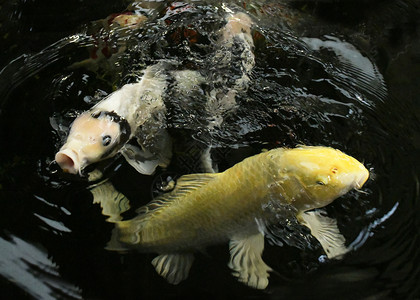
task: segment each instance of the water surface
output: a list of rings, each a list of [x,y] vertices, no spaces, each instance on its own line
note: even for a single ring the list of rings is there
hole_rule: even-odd
[[[234,1],[224,4],[196,2],[192,5],[180,4],[171,11],[163,1],[154,9],[136,8],[151,16],[146,25],[125,35],[100,30],[97,20],[125,10],[128,4],[123,1],[90,1],[70,1],[59,5],[52,1],[10,1],[0,7],[3,55],[0,62],[0,201],[1,211],[0,234],[0,286],[4,295],[39,299],[177,298],[181,297],[283,299],[418,299],[420,271],[420,208],[419,183],[420,115],[419,82],[420,68],[419,1],[357,1],[357,8],[345,2],[294,1],[282,4]],[[364,162],[372,174],[362,193],[350,192],[326,208],[328,215],[336,218],[348,244],[353,250],[341,261],[328,261],[316,241],[299,239],[284,223],[272,229],[278,236],[273,240],[267,239],[264,259],[274,270],[267,291],[256,291],[238,283],[227,267],[228,245],[216,245],[197,255],[188,280],[172,287],[156,274],[150,262],[155,255],[132,253],[123,255],[105,250],[113,225],[93,198],[86,180],[61,173],[52,161],[74,117],[123,84],[137,80],[141,69],[160,59],[167,59],[172,68],[196,70],[213,79],[190,93],[182,93],[170,84],[165,102],[168,108],[168,129],[174,140],[174,158],[167,170],[160,169],[152,176],[140,175],[119,157],[99,165],[116,189],[125,195],[129,202],[118,202],[125,218],[132,216],[136,208],[149,202],[159,191],[159,183],[166,177],[202,171],[199,159],[201,151],[210,146],[213,159],[221,171],[249,156],[279,146],[293,147],[299,144],[333,146]],[[228,78],[237,74],[234,65],[224,65],[214,52],[217,32],[224,24],[223,17],[229,9],[243,10],[254,16],[255,65],[248,88],[238,92],[236,108],[223,113],[223,123],[209,129],[210,116],[201,110],[207,92],[232,85]],[[70,66],[87,58],[96,41],[108,37],[112,48],[124,43],[128,49],[109,64],[107,60],[95,70]]]

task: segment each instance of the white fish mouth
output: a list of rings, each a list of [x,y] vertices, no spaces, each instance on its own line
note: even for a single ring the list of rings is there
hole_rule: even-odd
[[[78,162],[78,156],[76,152],[70,149],[66,149],[59,151],[55,156],[55,160],[62,170],[65,172],[73,174],[77,174],[81,172],[81,167],[79,163]]]

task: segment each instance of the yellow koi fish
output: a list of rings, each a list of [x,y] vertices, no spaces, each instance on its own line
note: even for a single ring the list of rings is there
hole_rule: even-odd
[[[268,272],[272,269],[264,263],[261,257],[264,247],[264,227],[260,224],[268,224],[275,221],[274,213],[263,208],[271,203],[290,206],[294,209],[298,221],[309,228],[313,236],[320,242],[328,257],[333,258],[345,253],[344,237],[340,234],[335,220],[309,210],[324,207],[353,188],[360,189],[369,177],[369,172],[359,161],[337,150],[326,147],[316,147],[302,146],[294,149],[279,148],[250,157],[221,173],[193,174],[182,176],[178,181],[174,190],[161,196],[139,210],[139,215],[130,220],[117,222],[108,248],[112,250],[126,250],[133,247],[142,252],[155,252],[159,254],[152,262],[157,272],[171,283],[176,284],[187,278],[193,259],[193,252],[210,245],[229,241],[231,256],[229,266],[238,280],[254,288],[263,289],[268,285]]]
[[[297,220],[311,230],[311,234],[318,240],[329,258],[339,257],[347,251],[344,244],[345,240],[338,230],[336,221],[311,210],[324,207],[353,188],[360,189],[369,177],[369,171],[357,160],[337,150],[327,147],[316,147],[302,146],[294,149],[279,148],[250,157],[221,173],[196,174],[184,175],[177,182],[174,190],[156,199],[140,209],[138,216],[130,220],[117,222],[109,246],[110,250],[125,250],[133,247],[142,252],[155,252],[160,254],[152,262],[157,272],[171,283],[176,284],[187,278],[193,259],[193,252],[207,246],[229,241],[231,256],[229,266],[238,280],[254,288],[263,289],[267,287],[270,268],[263,262],[261,255],[264,248],[264,229],[262,225],[275,221],[274,213],[264,208],[269,204],[286,205],[292,207],[296,213]]]

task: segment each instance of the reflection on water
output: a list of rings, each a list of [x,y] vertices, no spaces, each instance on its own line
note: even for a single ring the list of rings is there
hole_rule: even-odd
[[[4,277],[13,282],[33,297],[39,299],[56,299],[60,297],[75,299],[82,299],[80,291],[77,287],[61,279],[58,267],[49,259],[46,251],[40,249],[29,243],[17,237],[10,237],[6,240],[0,237],[0,249],[1,253],[0,268],[0,274]]]
[[[188,4],[163,2],[136,2],[127,10],[149,17],[141,26],[120,29],[113,22],[116,13],[125,11],[126,1],[70,1],[60,7],[50,1],[10,2],[0,7],[3,55],[0,74],[0,202],[2,214],[0,221],[0,272],[5,290],[15,295],[37,298],[158,298],[201,295],[208,298],[247,297],[280,299],[288,297],[294,299],[417,299],[420,293],[416,280],[420,277],[419,192],[420,107],[418,103],[419,53],[419,1],[359,1],[356,7],[343,1],[289,1],[285,3],[266,3],[262,1],[231,1],[223,5],[211,1]],[[364,162],[374,176],[367,183],[363,193],[351,192],[326,208],[327,215],[335,218],[352,251],[341,261],[327,260],[319,244],[311,240],[297,240],[286,221],[271,232],[283,237],[267,245],[263,259],[274,269],[267,292],[257,292],[235,282],[226,266],[228,258],[226,245],[210,247],[205,255],[198,254],[188,280],[177,286],[170,286],[155,273],[150,263],[152,256],[133,253],[122,255],[104,250],[115,220],[132,218],[136,210],[161,192],[161,183],[182,174],[203,171],[201,157],[208,149],[215,167],[221,171],[264,149],[298,144],[326,145],[338,148]],[[159,60],[173,61],[166,97],[168,130],[174,140],[172,163],[166,170],[160,169],[152,176],[140,175],[117,156],[96,166],[106,180],[98,182],[63,174],[51,160],[66,136],[70,124],[78,113],[89,108],[114,90],[137,79],[140,71]],[[255,62],[242,89],[237,86],[240,63],[234,60],[243,49],[231,49],[214,56],[219,29],[225,25],[224,16],[229,9],[246,11],[254,18],[253,37]],[[211,113],[203,109],[210,96],[235,90],[236,109],[221,112],[223,122],[211,123]],[[94,59],[99,50],[103,56],[101,60]],[[223,58],[233,63],[223,66]]]

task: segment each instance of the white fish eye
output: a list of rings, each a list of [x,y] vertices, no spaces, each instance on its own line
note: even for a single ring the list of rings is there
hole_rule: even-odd
[[[104,147],[105,145],[105,147],[110,145],[112,140],[111,136],[107,135],[102,137],[102,143]]]
[[[316,184],[319,185],[325,185],[325,183],[321,181],[317,181]]]

